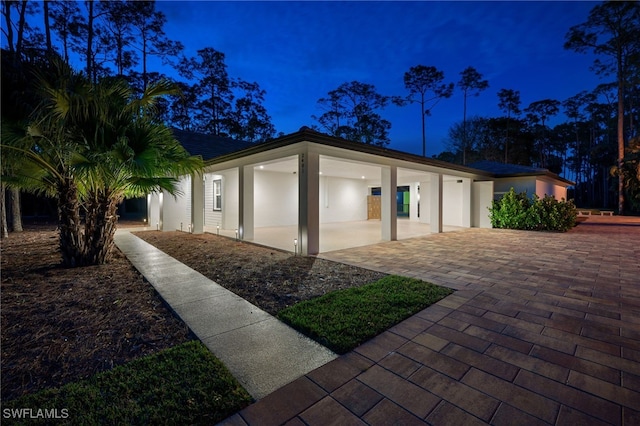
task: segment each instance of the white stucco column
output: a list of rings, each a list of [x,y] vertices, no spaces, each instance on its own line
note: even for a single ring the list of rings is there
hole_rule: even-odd
[[[472,200],[471,187],[472,180],[468,178],[462,178],[462,198],[461,202],[462,214],[462,226],[465,227],[470,228],[471,226]]]
[[[298,249],[301,255],[311,255],[319,253],[319,154],[314,152],[306,152],[298,155],[298,186],[299,196],[298,219]]]
[[[239,211],[238,230],[239,238],[242,240],[253,240],[254,236],[254,167],[251,165],[240,166],[239,174]]]
[[[419,221],[418,210],[419,194],[418,189],[419,183],[415,182],[410,184],[410,209],[409,213],[410,221]]]
[[[191,231],[196,234],[200,234],[204,232],[204,181],[203,183],[204,175],[196,173],[192,175],[191,184],[192,185],[191,190],[192,195],[191,200],[191,212],[192,216],[191,221],[192,227]]]
[[[419,202],[419,222],[425,224],[430,223],[430,181],[421,181],[419,184],[419,193],[420,197]]]
[[[381,181],[382,185],[381,190],[381,197],[382,240],[385,241],[392,241],[397,240],[397,168],[393,166],[381,168]]]
[[[442,193],[443,189],[443,175],[439,173],[432,173],[430,181],[430,229],[432,233],[441,233],[443,230],[442,223],[443,213],[443,208],[442,204],[443,197]]]

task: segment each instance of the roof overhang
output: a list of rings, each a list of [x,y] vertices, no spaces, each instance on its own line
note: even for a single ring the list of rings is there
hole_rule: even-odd
[[[205,167],[226,163],[235,163],[242,159],[257,158],[281,157],[294,154],[306,150],[310,150],[324,156],[330,156],[348,161],[354,161],[370,163],[383,166],[388,165],[413,169],[417,168],[426,172],[442,173],[444,171],[448,171],[458,176],[472,177],[481,180],[488,180],[493,177],[491,173],[442,161],[419,156],[399,151],[361,143],[354,142],[330,136],[308,129],[304,129],[299,131],[268,142],[257,144],[245,149],[211,159],[205,162]],[[271,152],[273,155],[264,155]]]

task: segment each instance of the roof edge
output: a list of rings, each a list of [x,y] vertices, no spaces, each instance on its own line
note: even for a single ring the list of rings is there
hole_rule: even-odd
[[[441,168],[445,168],[468,173],[490,177],[493,175],[489,172],[430,158],[420,156],[400,151],[363,143],[355,142],[340,138],[324,134],[306,127],[304,127],[298,131],[270,141],[260,143],[245,149],[241,150],[205,161],[205,166],[216,164],[267,151],[273,149],[292,145],[296,143],[307,142],[316,143],[327,146],[351,150],[367,154],[376,155],[403,161],[407,161]]]

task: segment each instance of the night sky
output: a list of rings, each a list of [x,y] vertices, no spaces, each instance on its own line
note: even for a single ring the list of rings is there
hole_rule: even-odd
[[[563,49],[564,38],[570,27],[585,21],[595,2],[456,1],[440,2],[423,1],[417,2],[268,2],[158,1],[156,7],[167,16],[166,33],[169,38],[183,42],[187,57],[196,56],[199,49],[212,47],[226,55],[229,76],[259,83],[267,92],[265,105],[278,132],[290,133],[317,123],[310,116],[323,114],[316,101],[343,83],[355,80],[374,85],[380,94],[407,96],[402,77],[410,67],[417,65],[434,66],[443,71],[447,82],[458,83],[462,69],[472,65],[489,81],[490,87],[477,97],[468,98],[468,116],[499,116],[497,92],[502,88],[520,90],[523,109],[534,101],[550,98],[561,101],[583,90],[592,90],[603,81],[590,70],[594,57]],[[402,107],[389,106],[380,114],[392,123],[390,148],[420,154],[422,149],[419,104]],[[453,97],[441,101],[427,118],[427,156],[445,151],[449,126],[463,119],[463,96],[457,86]],[[170,68],[157,63],[153,70],[176,76]],[[566,120],[562,113],[549,123],[553,125]]]
[[[301,126],[315,124],[310,115],[322,113],[316,101],[343,83],[355,80],[373,85],[384,95],[408,95],[402,79],[405,71],[418,64],[436,67],[444,72],[446,80],[458,83],[462,69],[472,65],[489,81],[490,87],[479,95],[468,99],[468,116],[499,116],[497,92],[502,88],[520,90],[523,109],[534,101],[551,98],[561,101],[583,90],[591,90],[602,81],[589,70],[594,57],[563,49],[564,37],[571,26],[585,21],[595,2],[235,2],[158,2],[157,6],[168,18],[167,35],[186,44],[185,56],[195,56],[198,49],[208,46],[225,53],[230,76],[258,82],[267,92],[266,106],[277,130],[286,133],[297,131]],[[420,107],[414,104],[404,107],[388,106],[381,115],[392,122],[390,148],[421,154]],[[448,128],[463,118],[463,95],[457,88],[452,97],[441,101],[427,118],[427,156],[445,150]],[[557,116],[556,121],[565,121],[565,116]]]

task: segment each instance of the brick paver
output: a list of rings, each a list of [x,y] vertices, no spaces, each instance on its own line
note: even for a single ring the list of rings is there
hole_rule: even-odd
[[[385,272],[412,276],[459,291],[345,355],[291,383],[223,422],[237,425],[287,424],[295,425],[358,424],[513,425],[640,424],[640,218],[590,218],[568,233],[540,233],[504,230],[472,229],[328,253],[321,257]]]

